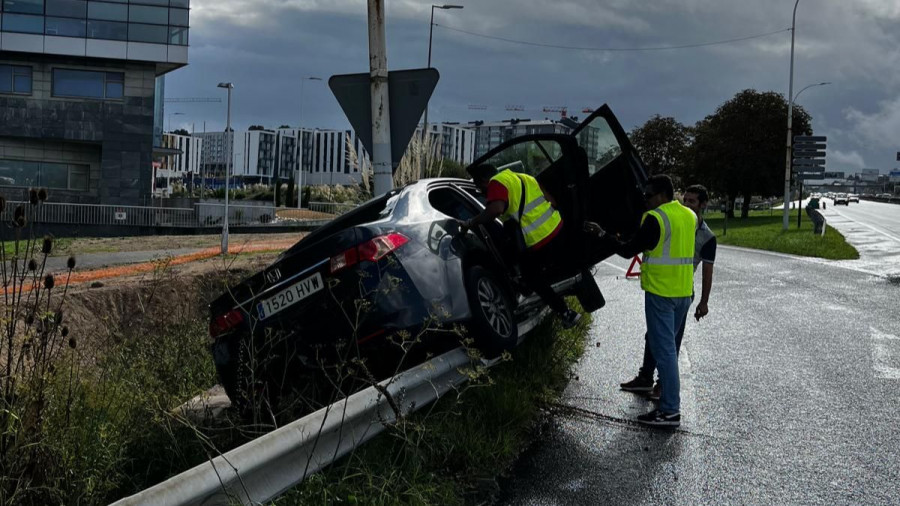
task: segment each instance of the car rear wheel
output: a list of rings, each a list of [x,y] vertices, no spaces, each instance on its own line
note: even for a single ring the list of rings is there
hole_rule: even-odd
[[[514,317],[512,300],[510,295],[500,282],[495,274],[481,266],[473,266],[466,274],[466,284],[472,316],[471,325],[475,344],[487,358],[495,358],[504,352],[513,349],[518,341],[518,330]]]

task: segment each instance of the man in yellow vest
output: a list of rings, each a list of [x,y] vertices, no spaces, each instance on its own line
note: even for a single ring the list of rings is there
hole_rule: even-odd
[[[636,418],[639,423],[657,427],[676,427],[680,425],[680,385],[677,356],[676,333],[689,310],[693,293],[693,265],[695,253],[695,233],[698,222],[694,212],[675,200],[672,180],[666,174],[650,177],[643,191],[649,211],[643,214],[640,230],[629,242],[616,244],[616,252],[627,259],[643,251],[643,262],[641,268],[641,286],[645,293],[645,314],[647,329],[647,344],[655,360],[661,387],[659,408]],[[603,231],[594,224],[585,224],[588,230],[603,236]]]
[[[527,249],[520,260],[520,266],[525,281],[560,318],[564,328],[572,328],[579,320],[581,315],[569,308],[562,297],[556,293],[541,272],[542,266],[555,264],[562,257],[559,251],[562,242],[559,238],[563,223],[552,196],[547,194],[535,178],[527,174],[515,172],[507,169],[499,172],[492,164],[482,164],[470,170],[474,181],[485,194],[487,202],[486,208],[477,216],[461,224],[462,229],[466,230],[492,221],[498,218],[504,221],[517,220],[521,228]]]

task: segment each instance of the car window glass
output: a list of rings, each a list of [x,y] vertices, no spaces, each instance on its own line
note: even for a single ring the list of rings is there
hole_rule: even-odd
[[[434,209],[448,216],[461,220],[467,220],[475,217],[477,214],[470,204],[466,202],[463,196],[453,189],[447,188],[439,188],[429,192],[429,202]]]
[[[508,168],[517,172],[525,173],[536,176],[562,157],[562,148],[558,142],[550,140],[529,140],[512,145],[485,161],[501,170]]]
[[[458,188],[466,193],[481,204],[486,206],[487,202],[485,194],[475,187],[464,186],[462,187],[456,186]]]
[[[586,151],[589,175],[592,175],[601,170],[621,154],[622,150],[616,137],[607,120],[601,116],[597,116],[577,134],[578,145]]]

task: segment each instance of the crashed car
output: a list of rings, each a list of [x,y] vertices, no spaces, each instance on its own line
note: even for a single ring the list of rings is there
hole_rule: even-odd
[[[260,392],[279,393],[320,373],[326,365],[364,359],[369,370],[388,374],[405,356],[398,354],[398,337],[425,336],[414,340],[421,349],[440,350],[459,346],[459,335],[441,330],[464,327],[474,346],[490,358],[513,348],[519,341],[519,326],[544,309],[542,301],[526,287],[511,257],[508,243],[499,220],[461,234],[457,222],[474,217],[485,208],[484,196],[468,179],[424,179],[375,198],[309,234],[277,258],[274,263],[226,291],[209,305],[211,350],[219,378],[232,402],[242,402]],[[614,254],[607,243],[586,237],[582,231],[585,220],[599,223],[607,232],[629,238],[638,230],[645,207],[642,191],[648,172],[609,107],[602,106],[570,134],[531,134],[507,141],[475,161],[472,166],[487,163],[532,174],[556,200],[565,226],[559,240],[568,241],[569,256],[544,271],[559,294],[576,296],[587,311],[597,310],[605,303],[590,271],[595,264]]]

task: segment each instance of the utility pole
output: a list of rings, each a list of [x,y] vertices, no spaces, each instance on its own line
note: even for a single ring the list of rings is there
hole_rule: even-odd
[[[368,0],[368,25],[371,88],[373,166],[374,176],[374,193],[376,197],[380,196],[390,191],[393,187],[393,178],[390,123],[390,111],[386,49],[384,6],[384,0]]]
[[[788,95],[789,101],[787,124],[786,159],[784,193],[783,230],[787,231],[789,227],[790,215],[789,217],[790,188],[792,161],[792,122],[793,88],[794,52],[796,18],[796,11],[800,0],[796,0],[793,11],[791,37],[790,75],[789,80],[789,91]]]
[[[233,156],[233,132],[231,132],[231,100],[232,90],[234,87],[232,83],[228,82],[226,83],[219,83],[217,87],[227,89],[227,109],[225,139],[228,145],[225,169],[225,192],[224,217],[222,233],[221,252],[222,256],[227,255],[228,249],[228,238],[229,232],[228,228],[229,214],[229,178],[231,170],[231,164]]]

